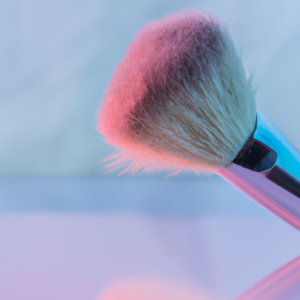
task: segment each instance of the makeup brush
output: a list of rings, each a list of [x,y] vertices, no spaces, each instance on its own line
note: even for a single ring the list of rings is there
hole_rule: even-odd
[[[114,168],[127,165],[123,172],[135,173],[140,169],[146,172],[169,169],[175,174],[186,168],[198,172],[207,171],[216,173],[253,199],[298,229],[300,228],[300,155],[280,133],[262,114],[257,112],[255,102],[255,93],[251,86],[251,81],[246,77],[241,60],[225,25],[220,21],[208,15],[194,11],[189,11],[172,15],[160,21],[148,23],[136,36],[123,60],[117,67],[114,75],[108,87],[98,118],[98,130],[106,137],[106,141],[118,149],[117,153],[108,158],[115,160],[109,167]]]

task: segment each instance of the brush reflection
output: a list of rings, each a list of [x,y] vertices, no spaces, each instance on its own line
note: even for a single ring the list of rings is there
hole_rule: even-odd
[[[236,299],[237,300],[300,300],[300,256],[298,258],[289,263],[273,273],[263,280],[257,284],[252,288]]]
[[[99,297],[98,300],[212,300],[201,293],[194,291],[187,287],[180,284],[156,280],[148,279],[132,279],[130,280],[118,281],[109,286]]]
[[[117,281],[106,288],[100,295],[97,300],[180,300],[213,300],[203,293],[192,289],[181,284],[162,281],[154,279],[131,279],[127,280]],[[300,300],[300,256],[298,258],[287,264],[264,279],[234,300]]]

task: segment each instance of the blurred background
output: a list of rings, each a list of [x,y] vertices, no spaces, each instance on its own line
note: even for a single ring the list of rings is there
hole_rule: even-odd
[[[0,266],[0,298],[9,300],[24,299],[67,299],[136,300],[126,289],[148,294],[149,289],[159,291],[150,299],[176,299],[167,291],[182,291],[175,293],[180,300],[209,299],[233,299],[257,282],[300,254],[300,241],[298,232],[257,205],[218,177],[197,176],[188,172],[166,179],[164,174],[117,177],[118,172],[108,173],[99,162],[113,151],[96,131],[96,115],[106,88],[117,64],[121,61],[136,33],[146,22],[162,18],[168,14],[191,8],[210,13],[225,22],[241,55],[248,74],[253,77],[258,109],[269,118],[299,150],[300,75],[298,71],[300,60],[300,2],[295,0],[264,1],[178,0],[129,0],[123,1],[93,0],[5,0],[0,2]],[[139,300],[147,296],[135,296]]]

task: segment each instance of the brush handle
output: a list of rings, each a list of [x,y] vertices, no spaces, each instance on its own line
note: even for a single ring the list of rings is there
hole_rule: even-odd
[[[244,149],[241,157],[238,159],[227,168],[216,173],[255,201],[281,218],[294,227],[300,230],[300,155],[296,150],[278,130],[259,112],[257,115],[257,126],[252,138],[252,142],[247,145],[248,149]]]
[[[270,180],[265,173],[258,173],[235,164],[232,164],[231,166],[217,173],[220,176],[244,193],[259,204],[275,214],[288,223],[299,230],[300,230],[300,198],[296,196],[285,188]]]

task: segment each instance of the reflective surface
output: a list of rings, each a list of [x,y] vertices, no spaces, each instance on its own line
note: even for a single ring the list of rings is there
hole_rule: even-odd
[[[300,256],[298,258],[292,261],[281,268],[267,277],[252,288],[236,299],[237,300],[298,300],[300,296]]]
[[[212,300],[231,300],[237,297],[267,276],[300,255],[300,245],[299,232],[249,199],[219,177],[201,178],[195,176],[182,179],[176,177],[163,180],[159,178],[145,179],[138,178],[101,179],[97,178],[0,180],[0,267],[0,298],[12,300],[30,299],[35,300],[71,299],[76,300],[88,299],[95,300],[106,296],[116,290],[132,295],[133,291],[149,294],[149,288],[154,290],[158,300],[160,295],[184,295]],[[179,300],[195,300],[187,298]]]

